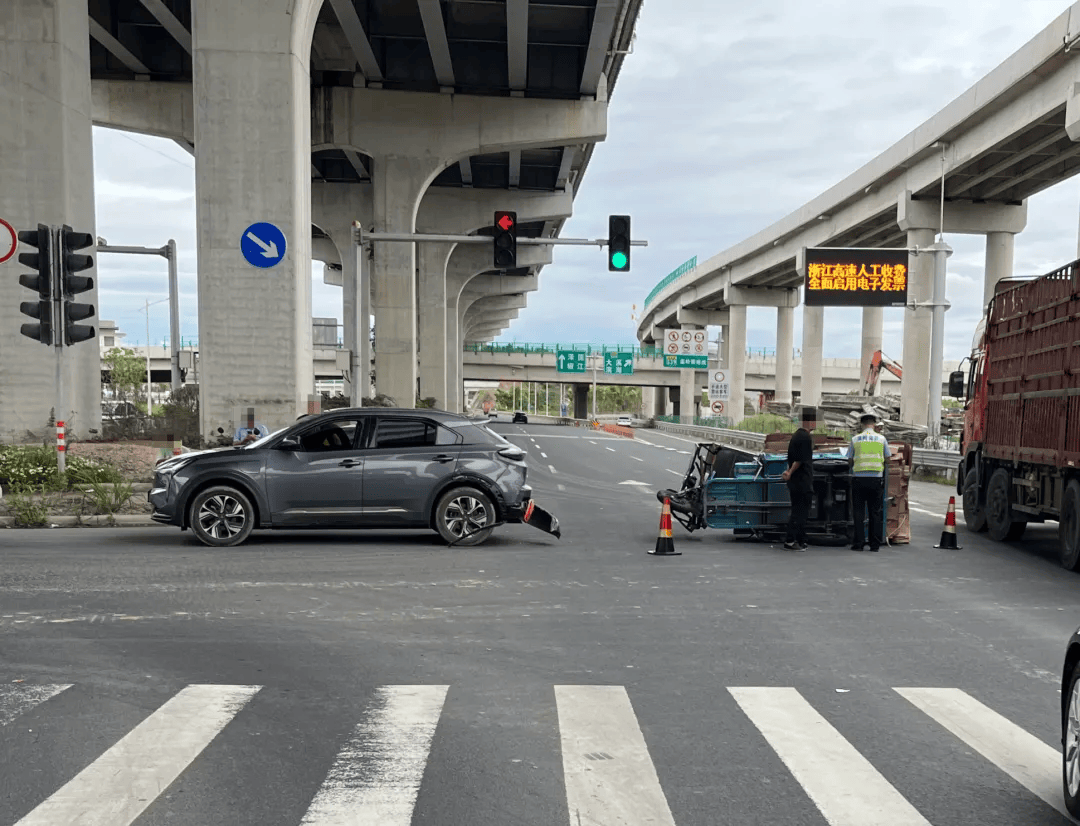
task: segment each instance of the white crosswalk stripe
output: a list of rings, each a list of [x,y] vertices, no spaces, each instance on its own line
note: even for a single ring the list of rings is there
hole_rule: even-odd
[[[57,778],[59,789],[37,804],[14,826],[130,826],[201,756],[215,748],[230,749],[224,730],[261,690],[259,686],[189,684],[72,778]],[[737,706],[762,737],[740,742],[746,753],[725,754],[724,760],[751,765],[771,750],[809,800],[803,803],[807,814],[792,813],[792,822],[802,822],[815,809],[829,826],[940,826],[957,821],[915,808],[892,783],[902,784],[906,766],[874,765],[794,687],[729,687],[733,709],[719,718],[722,726]],[[367,711],[343,741],[319,788],[300,807],[308,806],[298,826],[411,826],[449,694],[448,685],[397,685],[377,687]],[[676,826],[669,800],[685,799],[686,789],[663,788],[627,688],[615,685],[554,685],[554,693],[564,793],[571,825]],[[1016,782],[1016,795],[1033,796],[1066,815],[1060,784],[1060,752],[958,688],[896,688],[887,702],[925,715],[948,749],[968,750],[1002,773],[1000,782]],[[20,727],[2,728],[27,712],[47,715],[50,701],[78,684],[13,684],[0,684],[0,744]],[[998,788],[987,776],[967,775],[961,783]],[[650,738],[665,738],[663,726],[651,719]],[[965,824],[982,822],[975,810]],[[58,706],[69,711],[73,699]]]
[[[20,684],[0,685],[0,727],[6,725],[23,713],[55,696],[72,686],[70,684],[44,685]]]
[[[385,686],[377,692],[378,709],[371,720],[357,726],[348,742],[339,754],[300,826],[409,826],[435,731],[449,686]]]
[[[956,688],[896,688],[897,692],[1023,786],[1063,814],[1068,815],[1062,798],[1060,752],[1038,739],[993,710]]]
[[[793,688],[747,687],[729,689],[741,708],[764,736],[831,826],[930,826],[929,822],[833,727]]]
[[[42,804],[17,822],[15,826],[128,826],[170,785],[259,690],[260,686],[192,685],[182,690]]]
[[[565,785],[571,824],[604,824],[608,826],[636,826],[643,823],[652,826],[674,826],[674,822],[627,693],[622,686],[555,686],[560,728]]]

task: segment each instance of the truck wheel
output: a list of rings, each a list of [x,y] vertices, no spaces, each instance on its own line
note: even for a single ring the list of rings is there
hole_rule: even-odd
[[[1008,541],[1019,539],[1026,529],[1026,522],[1013,520],[1011,510],[1011,477],[1009,471],[999,467],[992,475],[987,486],[985,513],[989,535],[996,541]]]
[[[981,498],[975,469],[970,469],[964,478],[962,505],[966,527],[973,532],[983,532],[987,530],[987,520],[985,510],[981,502]]]
[[[1073,571],[1080,570],[1080,482],[1074,479],[1067,484],[1064,492],[1058,531],[1060,560],[1063,567]]]

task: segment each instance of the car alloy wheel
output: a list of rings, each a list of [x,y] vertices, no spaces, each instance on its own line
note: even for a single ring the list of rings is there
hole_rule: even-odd
[[[449,543],[468,545],[480,544],[490,536],[494,528],[495,510],[489,498],[477,488],[465,487],[452,490],[443,495],[436,506],[435,527],[443,538]]]
[[[1080,814],[1080,678],[1080,666],[1075,666],[1071,676],[1068,706],[1064,723],[1063,742],[1064,750],[1062,759],[1064,792],[1068,810],[1075,815]]]
[[[245,494],[231,486],[215,486],[202,491],[193,499],[189,516],[189,523],[196,537],[204,544],[216,547],[223,547],[239,544],[247,538],[253,529],[255,520],[255,510],[251,502]]]

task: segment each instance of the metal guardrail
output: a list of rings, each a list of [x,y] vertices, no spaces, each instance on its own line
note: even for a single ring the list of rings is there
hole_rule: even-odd
[[[664,354],[661,346],[645,347],[630,345],[554,344],[544,343],[513,343],[489,343],[464,345],[464,352],[470,353],[555,355],[559,351],[584,351],[589,354],[602,354],[606,353],[629,354],[635,357],[649,357],[658,358]]]
[[[677,424],[657,421],[653,424],[658,430],[722,442],[745,450],[760,451],[764,446],[765,435],[743,431],[683,424]],[[913,448],[912,462],[913,468],[922,468],[928,471],[940,472],[951,478],[957,472],[961,455],[954,451]]]

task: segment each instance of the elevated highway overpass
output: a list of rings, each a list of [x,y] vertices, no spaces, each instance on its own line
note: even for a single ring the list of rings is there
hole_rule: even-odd
[[[370,317],[380,338],[374,357],[376,388],[406,406],[428,395],[453,408],[460,382],[449,376],[465,333],[461,328],[472,305],[490,297],[526,294],[497,279],[535,279],[551,252],[521,248],[516,268],[496,272],[474,245],[385,243],[359,253],[352,226],[393,233],[490,234],[495,209],[516,210],[520,237],[558,236],[598,143],[607,136],[607,105],[631,43],[642,0],[143,0],[5,0],[0,29],[0,98],[6,112],[0,132],[0,215],[20,228],[65,223],[95,236],[91,124],[171,138],[195,157],[202,431],[232,426],[244,408],[255,405],[269,427],[293,420],[313,390],[310,275],[312,259],[327,262],[330,280],[341,283],[351,396],[367,392]],[[54,406],[52,351],[18,334],[21,293],[12,261],[1,266],[0,323],[0,438],[41,432]],[[90,345],[71,349],[65,376],[77,436],[100,420],[99,353]],[[279,260],[269,269],[248,265],[239,249],[246,229],[259,221],[274,224],[287,240]],[[512,312],[497,301],[472,312],[468,335],[493,336]]]
[[[982,234],[986,237],[985,302],[999,279],[1013,275],[1014,237],[1026,227],[1028,198],[1080,172],[1080,3],[1075,3],[1028,43],[946,107],[850,176],[786,217],[744,241],[661,281],[647,298],[637,332],[642,344],[658,343],[668,328],[699,329],[708,325],[721,326],[730,345],[733,389],[745,386],[746,306],[777,307],[777,352],[792,352],[794,316],[804,281],[796,263],[804,246],[925,248],[933,243],[939,226],[939,197],[944,178],[944,233]],[[926,425],[929,399],[929,353],[933,266],[930,255],[910,256],[903,346],[904,383],[902,419]],[[801,396],[803,403],[816,403],[823,388],[824,307],[804,307],[802,351],[805,366]],[[865,375],[871,354],[882,347],[882,308],[864,308],[861,358]],[[791,374],[780,365],[777,399],[790,401],[793,388]]]

